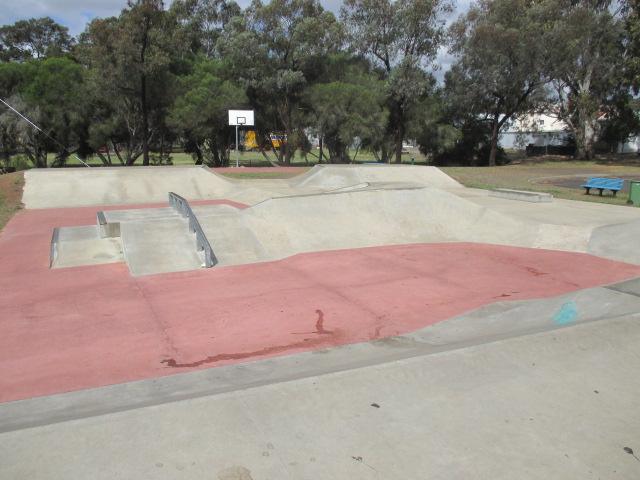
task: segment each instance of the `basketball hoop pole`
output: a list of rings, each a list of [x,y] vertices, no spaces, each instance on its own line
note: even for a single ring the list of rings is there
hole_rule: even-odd
[[[236,148],[236,168],[240,167],[239,166],[238,146],[238,126],[237,123],[235,127],[236,133],[236,140],[235,144]]]
[[[243,125],[247,125],[254,126],[254,112],[251,110],[229,110],[229,126],[235,126],[235,131],[236,135],[235,139],[236,161],[236,168],[240,167],[239,166],[239,134],[238,127]]]
[[[239,168],[238,145],[239,141],[238,128],[240,125],[244,125],[246,123],[246,119],[243,117],[238,117],[236,120],[236,126],[235,124],[236,130],[236,168]]]

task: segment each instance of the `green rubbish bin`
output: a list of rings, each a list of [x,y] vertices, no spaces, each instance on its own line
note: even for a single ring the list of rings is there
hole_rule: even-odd
[[[640,181],[630,181],[630,190],[628,204],[632,204],[635,206],[640,206]]]

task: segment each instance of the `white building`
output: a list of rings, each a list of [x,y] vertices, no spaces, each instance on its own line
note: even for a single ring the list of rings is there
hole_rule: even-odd
[[[539,146],[558,146],[565,145],[570,136],[567,125],[561,120],[551,115],[545,114],[532,114],[511,120],[506,128],[500,136],[500,145],[506,149],[525,149],[528,145]],[[633,137],[623,144],[620,143],[617,148],[617,153],[626,153],[637,152],[640,148],[640,137]],[[608,150],[608,145],[604,144],[597,145],[604,150]]]
[[[506,149],[524,149],[529,145],[539,146],[558,145],[564,145],[569,136],[565,122],[546,114],[533,114],[513,119],[509,122],[508,127],[504,130],[500,137],[500,145]]]

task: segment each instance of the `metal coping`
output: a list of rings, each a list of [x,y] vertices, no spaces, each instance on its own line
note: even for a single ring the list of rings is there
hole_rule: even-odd
[[[169,202],[172,207],[184,217],[188,217],[189,221],[189,230],[196,234],[196,246],[199,251],[204,250],[205,264],[206,268],[210,268],[217,264],[218,261],[207,238],[198,221],[187,200],[174,192],[169,192]]]
[[[60,228],[54,228],[50,245],[50,268],[52,268],[53,264],[57,258],[58,254],[58,246],[59,242]]]

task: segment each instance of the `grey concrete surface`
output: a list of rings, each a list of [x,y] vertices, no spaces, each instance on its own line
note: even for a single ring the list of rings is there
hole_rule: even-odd
[[[288,180],[290,187],[295,188],[308,188],[313,187],[328,190],[333,190],[364,183],[391,183],[403,186],[429,186],[439,188],[464,188],[463,186],[435,167],[415,166],[364,166],[342,165],[318,165],[303,176],[293,178]]]
[[[319,194],[274,197],[241,211],[226,205],[199,206],[194,210],[219,261],[218,267],[274,260],[306,252],[401,244],[464,241],[594,253],[607,258],[635,263],[640,261],[632,239],[640,234],[640,220],[615,226],[597,226],[617,219],[626,220],[627,209],[640,218],[640,214],[627,207],[602,209],[579,221],[579,214],[568,218],[566,223],[540,223],[567,214],[575,206],[562,203],[551,209],[541,204],[541,211],[520,209],[505,204],[514,201],[502,199],[500,209],[444,190],[430,187],[403,187],[395,185],[382,188],[345,189]],[[134,275],[200,268],[187,236],[170,207],[103,212],[108,222],[122,222],[121,237],[126,259]],[[176,263],[180,246],[186,246],[186,257]],[[112,256],[110,251],[103,254],[104,258]],[[138,241],[144,242],[140,247],[136,246]]]
[[[14,479],[73,480],[117,478],[208,479],[403,479],[416,478],[445,479],[638,478],[640,463],[623,448],[638,449],[640,426],[640,404],[633,372],[640,368],[640,333],[637,316],[575,326],[492,343],[302,379],[0,434],[0,478]]]
[[[31,209],[137,204],[154,203],[166,203],[168,192],[173,191],[179,186],[177,193],[189,200],[213,199],[225,197],[245,188],[224,177],[216,174],[208,168],[195,166],[161,167],[144,167],[77,168],[63,169],[35,169],[25,172],[25,183],[23,199],[26,208]]]
[[[98,225],[67,227],[58,229],[55,258],[50,268],[63,268],[90,265],[123,262],[124,256],[120,240],[113,238],[102,238]]]
[[[63,227],[59,229],[57,256],[52,268],[60,268],[118,262],[126,262],[132,275],[142,275],[201,269],[204,258],[202,253],[197,252],[195,234],[188,231],[188,222],[170,207],[154,208],[112,210],[101,212],[105,225],[95,226]],[[230,249],[233,244],[236,254],[235,261],[228,260],[229,254],[223,254],[221,265],[270,260],[264,256],[258,257],[259,245],[250,242],[250,232],[242,232],[237,228],[232,228],[227,224],[216,230],[211,231],[212,238],[217,241],[226,235]],[[239,208],[223,205],[194,206],[192,210],[199,218],[218,217],[243,220],[229,215],[238,212]],[[115,226],[117,236],[104,238],[107,227]],[[230,234],[241,238],[230,238]]]
[[[303,175],[285,180],[229,180],[200,167],[148,168],[131,170],[118,168],[106,169],[102,174],[86,169],[72,169],[67,182],[71,189],[75,184],[92,185],[93,201],[105,201],[110,194],[111,182],[117,179],[126,186],[127,200],[142,201],[145,194],[156,201],[165,200],[169,189],[194,200],[223,198],[252,203],[252,207],[242,211],[227,205],[198,206],[194,210],[204,227],[220,266],[235,265],[278,259],[305,252],[412,243],[466,241],[594,253],[611,259],[640,263],[640,257],[631,240],[640,236],[640,209],[560,200],[531,204],[493,196],[490,191],[466,189],[434,167],[398,166],[357,167],[345,166],[317,166]],[[107,222],[126,222],[130,224],[121,235],[126,260],[131,260],[130,270],[136,275],[200,268],[201,263],[191,249],[170,208],[104,211]],[[178,250],[162,239],[162,235],[174,235],[178,245],[185,245],[188,249],[185,257],[175,261]],[[34,172],[27,182],[25,196],[49,177]],[[115,258],[110,245],[104,244],[108,251],[93,254],[86,260],[91,263],[94,257]],[[63,257],[56,265],[78,265],[81,259],[65,261]],[[133,223],[154,217],[154,222],[136,228]],[[51,191],[44,188],[39,201],[49,206],[45,198]],[[34,209],[37,204],[33,192],[27,205]],[[54,172],[52,183],[60,187],[59,174]],[[146,242],[140,249],[135,246],[138,237]],[[87,249],[97,249],[101,244],[87,244]]]
[[[240,213],[225,215],[205,215],[201,216],[196,213],[202,228],[218,260],[216,267],[271,261],[275,259],[247,223],[244,216]]]
[[[275,196],[317,193],[364,183],[381,182],[408,185],[426,185],[442,188],[464,188],[434,167],[381,167],[325,166],[321,165],[294,179],[280,180],[245,181],[232,179],[219,175],[207,168],[198,166],[107,168],[36,169],[25,172],[26,183],[24,188],[23,203],[29,209],[157,203],[166,203],[168,192],[174,191],[188,200],[204,200],[224,198],[251,205]]]
[[[631,263],[640,264],[640,219],[632,222],[602,226],[594,230],[589,243],[588,252],[598,256]]]
[[[132,275],[144,275],[192,270],[202,268],[204,257],[202,253],[197,251],[195,235],[188,229],[188,220],[178,217],[173,219],[149,220],[121,223],[121,238],[126,262]]]

